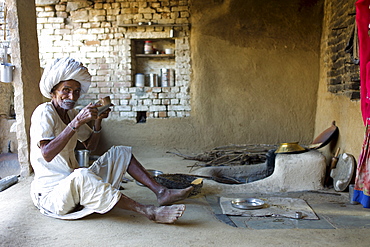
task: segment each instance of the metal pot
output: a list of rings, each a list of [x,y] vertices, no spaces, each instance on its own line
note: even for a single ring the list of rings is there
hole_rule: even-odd
[[[307,150],[299,145],[298,142],[293,142],[289,143],[281,143],[279,147],[275,152],[275,153],[280,154],[297,153],[299,153],[307,151]]]

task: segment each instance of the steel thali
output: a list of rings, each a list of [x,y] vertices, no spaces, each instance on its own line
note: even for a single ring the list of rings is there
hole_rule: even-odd
[[[235,208],[249,210],[256,209],[260,209],[264,207],[265,203],[263,200],[255,198],[237,198],[232,200],[231,201],[231,205]]]

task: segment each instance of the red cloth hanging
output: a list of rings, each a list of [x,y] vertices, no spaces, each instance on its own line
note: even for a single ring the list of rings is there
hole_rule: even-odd
[[[370,39],[369,34],[370,12],[369,6],[370,4],[370,0],[358,0],[356,3],[356,20],[358,29],[359,47],[360,69],[360,74],[361,88],[360,92],[361,96],[361,108],[364,124],[365,125],[370,124],[370,65],[367,66],[370,59]]]
[[[360,69],[360,81],[361,90],[360,88],[361,98],[361,108],[363,121],[366,127],[365,139],[362,148],[357,170],[355,183],[354,194],[352,199],[362,204],[366,208],[370,208],[370,61],[370,39],[369,34],[370,12],[369,6],[370,4],[370,0],[358,0],[356,3],[356,22],[358,29],[359,47]]]

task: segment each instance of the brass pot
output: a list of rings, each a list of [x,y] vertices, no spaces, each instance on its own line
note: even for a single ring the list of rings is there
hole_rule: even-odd
[[[277,154],[282,154],[295,153],[299,153],[307,151],[307,150],[298,144],[298,142],[293,142],[289,143],[281,143],[279,147],[275,152]]]

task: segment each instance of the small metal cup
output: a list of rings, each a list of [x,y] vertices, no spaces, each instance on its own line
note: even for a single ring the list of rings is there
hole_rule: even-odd
[[[79,167],[84,168],[89,167],[89,159],[90,151],[88,150],[77,150],[76,152],[76,156],[79,166]]]
[[[302,219],[303,215],[302,216],[302,212],[296,212],[295,217],[297,219]]]

